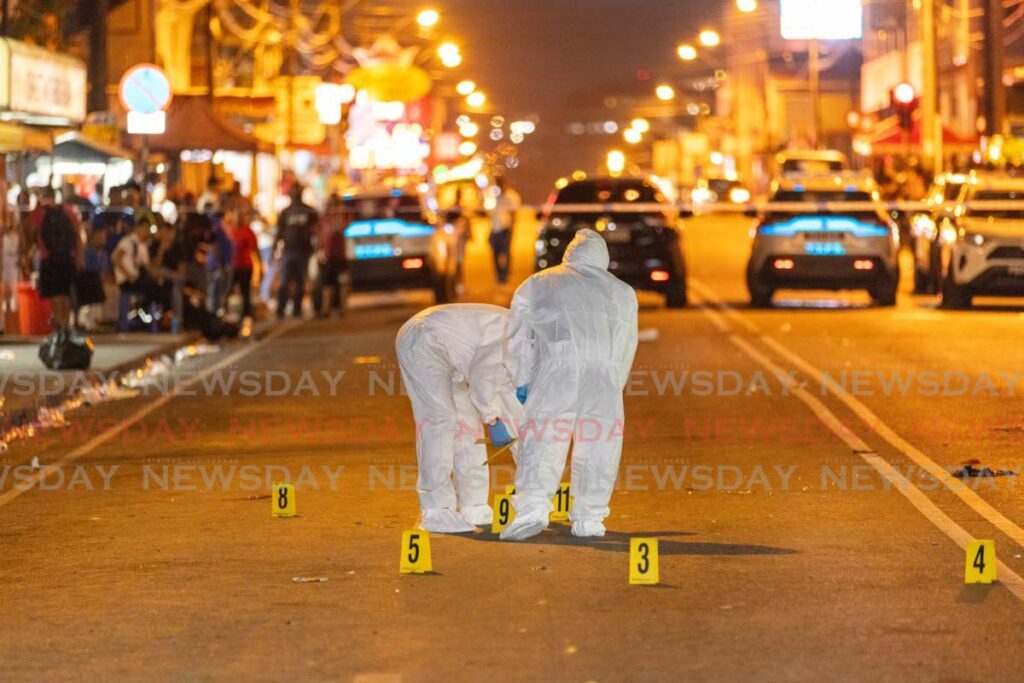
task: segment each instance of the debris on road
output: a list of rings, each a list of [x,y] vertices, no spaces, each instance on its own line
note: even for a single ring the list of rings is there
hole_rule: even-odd
[[[974,460],[964,462],[962,467],[952,472],[952,476],[962,479],[966,478],[1016,476],[1016,472],[1009,470],[994,470],[986,466],[980,468],[974,466],[981,462]]]
[[[328,577],[318,576],[320,577],[301,577],[297,576],[292,579],[293,583],[301,584],[310,583],[324,583],[328,581]]]

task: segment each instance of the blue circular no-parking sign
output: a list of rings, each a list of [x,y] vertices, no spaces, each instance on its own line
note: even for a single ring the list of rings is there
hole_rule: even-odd
[[[152,64],[139,64],[130,68],[122,77],[119,88],[120,99],[125,108],[129,111],[147,114],[152,114],[166,109],[171,102],[172,94],[170,82],[163,70]]]

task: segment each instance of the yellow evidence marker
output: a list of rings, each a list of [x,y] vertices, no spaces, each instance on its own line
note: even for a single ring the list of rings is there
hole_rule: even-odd
[[[968,543],[966,551],[965,566],[965,584],[990,584],[997,579],[997,564],[994,540],[975,540]]]
[[[293,483],[275,482],[272,486],[272,517],[293,517],[296,513],[295,492]]]
[[[493,502],[493,514],[491,532],[495,534],[500,533],[510,523],[515,519],[515,511],[511,503],[511,496],[508,494],[495,494]]]
[[[630,553],[629,584],[634,585],[655,585],[659,583],[658,542],[658,538],[630,538]]]
[[[408,530],[403,532],[400,562],[400,573],[426,573],[432,571],[429,532],[421,530]]]
[[[550,521],[567,521],[569,518],[569,513],[572,507],[574,499],[570,494],[570,482],[562,482],[553,500],[554,508],[550,516]]]

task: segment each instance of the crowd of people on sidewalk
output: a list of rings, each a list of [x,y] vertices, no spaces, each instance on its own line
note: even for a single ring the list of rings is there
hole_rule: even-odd
[[[18,201],[25,209],[10,217],[0,239],[0,292],[5,313],[18,310],[18,283],[31,282],[52,309],[51,325],[59,332],[74,325],[88,331],[113,330],[120,332],[197,330],[210,340],[236,336],[250,324],[273,315],[303,317],[303,302],[312,282],[314,313],[321,315],[343,310],[346,267],[344,229],[348,222],[339,199],[333,196],[323,216],[303,201],[303,188],[296,181],[289,190],[290,204],[280,212],[276,225],[262,218],[235,184],[224,192],[215,178],[198,198],[185,194],[170,197],[150,210],[135,183],[112,189],[106,206],[95,206],[67,185],[61,193],[47,186]],[[320,292],[325,288],[331,295],[326,302]]]

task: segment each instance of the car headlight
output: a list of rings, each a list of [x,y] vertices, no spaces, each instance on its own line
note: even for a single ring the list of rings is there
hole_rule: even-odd
[[[934,239],[937,232],[937,228],[935,222],[928,214],[919,213],[914,215],[911,220],[911,234],[916,238],[921,238],[930,241]]]
[[[986,241],[986,236],[982,234],[968,231],[962,232],[962,237],[965,242],[979,247],[984,245]]]
[[[733,187],[729,193],[729,200],[733,203],[739,204],[748,202],[751,197],[750,191],[745,188],[739,187]]]
[[[710,199],[711,192],[704,188],[695,188],[691,193],[691,201],[697,203],[701,203],[709,201]]]

